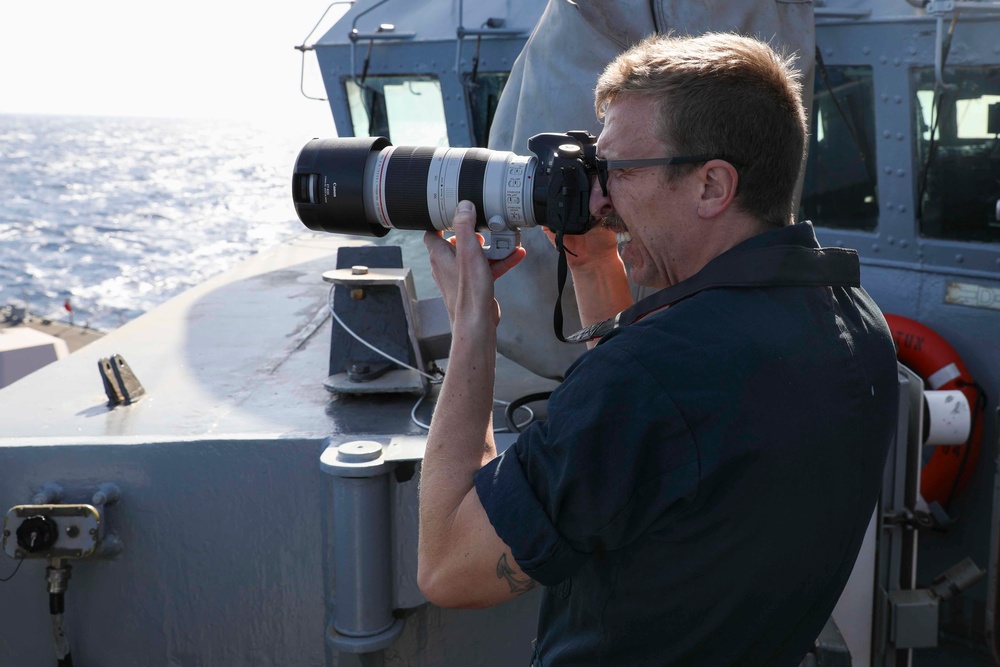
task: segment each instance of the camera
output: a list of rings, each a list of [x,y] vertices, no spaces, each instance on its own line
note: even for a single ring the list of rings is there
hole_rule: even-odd
[[[521,228],[543,225],[558,234],[582,234],[590,228],[589,197],[596,169],[596,138],[584,130],[561,133],[542,133],[529,138],[528,148],[535,156],[522,156],[512,152],[475,148],[453,148],[414,146],[394,146],[384,137],[314,139],[306,144],[296,160],[293,177],[293,200],[299,219],[314,231],[382,237],[391,229],[428,230],[449,230],[459,200],[470,200],[475,204],[478,230],[491,233],[487,255],[493,259],[504,258],[518,246]]]

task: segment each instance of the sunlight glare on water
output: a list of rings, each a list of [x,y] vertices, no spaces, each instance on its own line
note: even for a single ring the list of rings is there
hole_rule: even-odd
[[[293,163],[304,142],[300,135],[265,132],[248,123],[196,120],[0,115],[0,164],[5,177],[0,180],[0,307],[15,302],[42,316],[65,317],[64,302],[71,301],[75,322],[109,330],[139,315],[180,292],[226,270],[247,257],[306,231],[295,215],[289,190]],[[424,256],[419,234],[395,234],[389,242],[403,245],[406,259],[420,264]],[[421,296],[432,290],[427,269],[414,267]]]

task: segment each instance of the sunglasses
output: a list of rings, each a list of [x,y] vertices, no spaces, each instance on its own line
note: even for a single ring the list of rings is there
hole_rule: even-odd
[[[604,196],[608,197],[608,175],[611,170],[631,169],[655,166],[665,166],[706,162],[713,159],[724,159],[715,156],[704,155],[700,156],[690,156],[621,160],[610,160],[603,158],[595,158],[596,174]]]

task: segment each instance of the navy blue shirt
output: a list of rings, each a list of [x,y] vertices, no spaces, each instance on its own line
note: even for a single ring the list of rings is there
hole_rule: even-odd
[[[684,665],[797,666],[826,622],[850,574],[877,499],[887,450],[895,426],[898,388],[894,347],[884,318],[862,288],[780,286],[706,290],[606,336],[575,363],[549,401],[549,418],[523,432],[516,444],[476,473],[476,489],[490,520],[525,573],[545,586],[539,620],[536,664],[546,667],[573,665]],[[756,236],[731,250],[789,244],[819,247],[809,223],[802,223]]]

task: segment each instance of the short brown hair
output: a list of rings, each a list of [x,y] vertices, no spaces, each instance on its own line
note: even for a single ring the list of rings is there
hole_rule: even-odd
[[[716,155],[733,163],[740,176],[734,204],[770,227],[788,225],[797,181],[803,163],[807,126],[794,58],[778,54],[763,41],[734,34],[710,33],[695,37],[651,36],[611,61],[597,82],[594,106],[602,119],[612,101],[625,96],[646,95],[655,97],[657,133],[677,155]],[[667,175],[688,173],[683,168],[671,167]]]

